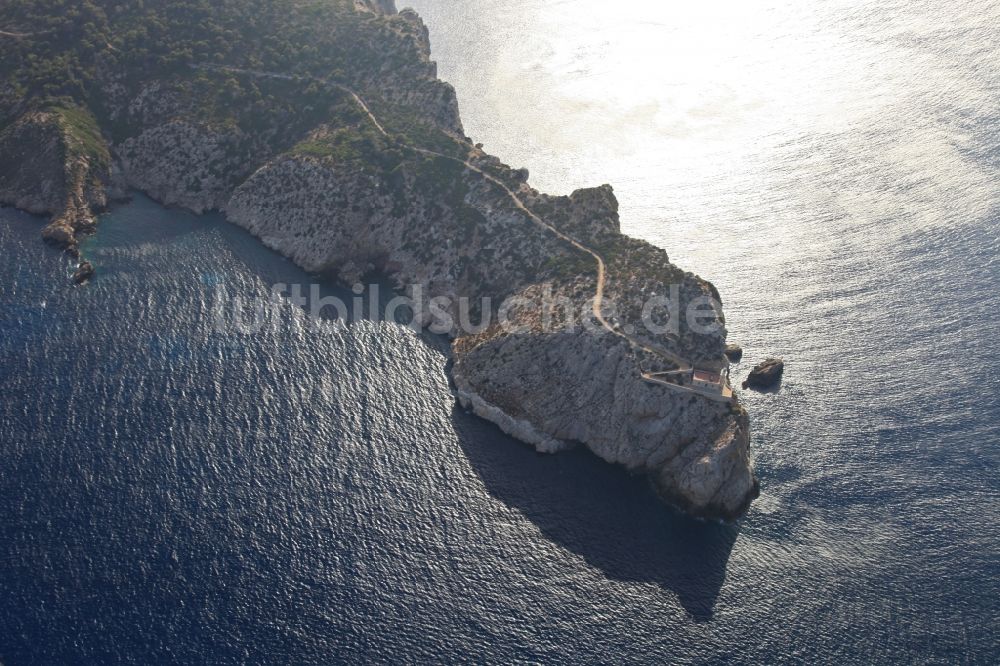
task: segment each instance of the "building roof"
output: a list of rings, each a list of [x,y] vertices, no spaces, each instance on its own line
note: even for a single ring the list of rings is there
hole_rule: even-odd
[[[722,377],[720,374],[702,370],[695,370],[693,376],[694,380],[709,383],[718,384],[722,384]]]

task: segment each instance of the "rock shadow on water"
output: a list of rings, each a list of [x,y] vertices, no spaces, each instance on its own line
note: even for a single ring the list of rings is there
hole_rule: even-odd
[[[577,554],[612,580],[656,584],[676,595],[679,603],[696,623],[712,620],[715,606],[726,577],[727,564],[740,530],[739,526],[693,520],[665,506],[652,491],[651,484],[621,468],[607,464],[582,447],[555,455],[545,455],[503,434],[499,429],[456,407],[452,416],[463,450],[489,493],[530,520],[548,539]]]

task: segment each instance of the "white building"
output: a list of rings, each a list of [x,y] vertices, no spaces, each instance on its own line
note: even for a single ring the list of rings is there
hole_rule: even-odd
[[[692,388],[703,391],[721,395],[723,394],[726,387],[726,383],[724,378],[721,374],[705,370],[694,370],[692,377]]]

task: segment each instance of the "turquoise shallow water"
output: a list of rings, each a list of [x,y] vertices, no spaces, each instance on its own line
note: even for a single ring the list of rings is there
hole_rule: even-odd
[[[997,332],[1000,328],[1000,208],[995,41],[985,37],[997,6],[949,3],[946,22],[921,2],[879,9],[840,1],[791,12],[781,5],[720,23],[730,5],[709,4],[720,37],[705,43],[704,14],[677,4],[666,16],[640,2],[628,16],[572,2],[474,3],[460,7],[423,1],[443,75],[457,85],[469,133],[553,192],[611,180],[620,196],[625,230],[666,247],[676,261],[716,281],[725,299],[732,337],[747,348],[747,364],[774,353],[788,359],[787,379],[778,394],[746,394],[762,496],[736,527],[693,523],[664,510],[643,482],[579,452],[543,457],[454,407],[438,342],[392,324],[308,325],[302,312],[285,306],[279,326],[250,337],[214,329],[216,294],[264,296],[273,283],[310,283],[314,280],[223,220],[166,210],[140,197],[106,216],[86,248],[99,273],[86,289],[68,288],[65,259],[38,241],[41,220],[5,209],[0,215],[0,590],[0,660],[4,663],[333,663],[349,661],[736,663],[995,663],[1000,656],[1000,476]],[[613,108],[600,102],[630,63],[651,63],[659,78],[616,88]],[[668,68],[663,43],[704,56],[687,68]],[[517,109],[499,103],[516,89]]]

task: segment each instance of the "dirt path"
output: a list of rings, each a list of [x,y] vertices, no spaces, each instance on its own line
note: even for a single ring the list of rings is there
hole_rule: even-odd
[[[727,390],[720,396],[671,383],[659,378],[664,376],[689,373],[695,368],[690,361],[669,350],[651,346],[623,332],[606,320],[602,310],[607,272],[605,261],[596,251],[550,225],[527,207],[518,195],[499,179],[469,161],[434,151],[414,146],[406,146],[411,150],[424,155],[445,159],[461,164],[503,190],[518,209],[524,213],[532,222],[556,236],[576,249],[589,255],[595,260],[597,267],[597,277],[595,295],[593,302],[593,316],[608,332],[624,340],[634,347],[668,360],[679,369],[665,373],[642,373],[642,378],[651,383],[694,394],[714,400],[728,402],[731,398],[731,389]],[[221,66],[195,66],[201,69],[218,70],[264,78],[312,81],[333,87],[348,94],[367,116],[375,128],[387,138],[392,138],[364,100],[353,90],[339,83],[314,77],[304,77]]]
[[[8,31],[0,30],[0,36],[11,37],[11,38],[22,39],[29,38],[38,35],[46,33],[42,32],[34,32],[28,33],[12,32]]]

